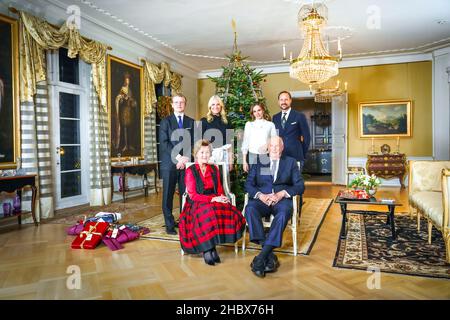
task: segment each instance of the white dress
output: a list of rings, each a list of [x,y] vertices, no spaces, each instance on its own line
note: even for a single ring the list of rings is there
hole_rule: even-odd
[[[242,153],[265,154],[267,153],[267,143],[268,139],[274,136],[277,136],[277,132],[274,123],[263,119],[258,120],[250,121],[246,123],[244,131],[244,136],[242,146]]]

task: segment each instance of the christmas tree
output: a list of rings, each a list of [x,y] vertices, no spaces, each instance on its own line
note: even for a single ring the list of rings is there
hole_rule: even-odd
[[[238,141],[234,145],[234,169],[231,173],[231,188],[237,199],[237,206],[241,209],[243,205],[245,192],[244,187],[246,175],[242,167],[242,154],[240,148],[237,148],[242,145],[243,132],[246,122],[251,120],[250,113],[250,108],[256,103],[266,103],[260,86],[266,75],[261,74],[261,71],[257,72],[244,62],[249,57],[242,57],[240,52],[237,47],[237,38],[236,31],[234,31],[234,45],[232,54],[226,56],[230,59],[228,66],[222,67],[223,71],[222,76],[215,78],[209,77],[216,85],[216,94],[221,97],[225,105],[230,122],[235,131]],[[233,29],[235,29],[234,22]]]

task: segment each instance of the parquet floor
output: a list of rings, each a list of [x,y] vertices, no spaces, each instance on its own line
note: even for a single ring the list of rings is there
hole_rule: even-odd
[[[279,255],[281,265],[277,273],[267,275],[265,279],[256,278],[251,272],[249,265],[255,255],[254,251],[234,253],[233,248],[218,248],[223,262],[213,267],[206,265],[201,257],[180,255],[180,249],[177,243],[154,240],[140,240],[125,244],[125,249],[113,252],[103,245],[94,250],[70,250],[70,244],[73,238],[65,234],[65,225],[55,224],[41,224],[38,228],[32,225],[0,227],[0,299],[450,299],[450,280],[406,276],[382,273],[381,288],[370,290],[367,286],[369,273],[362,271],[332,268],[341,221],[339,207],[333,204],[325,219],[311,254],[306,256]],[[306,197],[332,197],[340,187],[328,185],[307,186]],[[379,192],[389,194],[407,205],[407,191],[396,188],[384,188]],[[67,271],[70,266],[79,266],[81,277],[81,288],[71,290],[73,275]],[[128,219],[136,222],[160,213],[160,208],[154,211],[138,212]],[[152,194],[148,198],[140,197],[128,201],[160,203],[160,198]],[[408,211],[405,205],[397,211]]]

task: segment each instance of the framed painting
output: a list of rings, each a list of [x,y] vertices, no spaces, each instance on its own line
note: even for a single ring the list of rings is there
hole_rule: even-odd
[[[360,137],[364,138],[367,137],[397,137],[401,136],[406,137],[411,137],[412,134],[411,129],[411,100],[399,100],[397,101],[388,101],[366,102],[359,104],[359,117]]]
[[[0,169],[7,169],[14,168],[18,157],[20,157],[20,123],[18,69],[18,26],[17,21],[6,16],[0,14],[0,108]]]
[[[143,70],[141,66],[134,64],[108,54],[107,64],[108,84],[108,97],[111,157],[113,161],[135,157],[143,158],[144,138],[144,112],[143,89]]]

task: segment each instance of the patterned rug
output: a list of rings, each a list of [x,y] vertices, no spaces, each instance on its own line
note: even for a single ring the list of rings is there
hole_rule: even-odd
[[[44,223],[57,224],[63,224],[72,225],[76,224],[79,220],[83,220],[83,216],[89,217],[93,217],[96,213],[101,212],[117,212],[122,214],[122,222],[127,215],[135,212],[152,208],[152,207],[160,211],[161,205],[156,205],[137,203],[124,203],[120,201],[104,206],[96,206],[79,209],[75,213],[73,212],[45,220]]]
[[[297,249],[299,254],[307,255],[310,253],[324,218],[332,202],[332,199],[304,198],[304,202],[299,224],[297,230],[298,247]],[[163,215],[161,214],[138,223],[140,225],[150,229],[150,233],[140,236],[143,238],[180,242],[178,235],[169,235],[165,233],[165,229]],[[292,234],[289,228],[287,228],[283,236],[283,243],[281,248],[274,249],[278,252],[293,254]],[[260,246],[248,242],[248,231],[246,234],[246,248],[253,250],[260,250]],[[178,221],[179,213],[177,208],[173,213],[176,221],[177,219]]]
[[[405,214],[395,216],[397,239],[393,242],[389,225],[386,225],[386,216],[365,216],[349,214],[347,240],[339,240],[335,259],[333,265],[335,267],[366,270],[370,267],[377,267],[383,272],[429,277],[450,279],[450,265],[445,262],[445,245],[440,232],[433,228],[432,239],[432,245],[427,244],[428,239],[426,222],[422,219],[421,232],[417,231],[416,219],[411,219]]]

